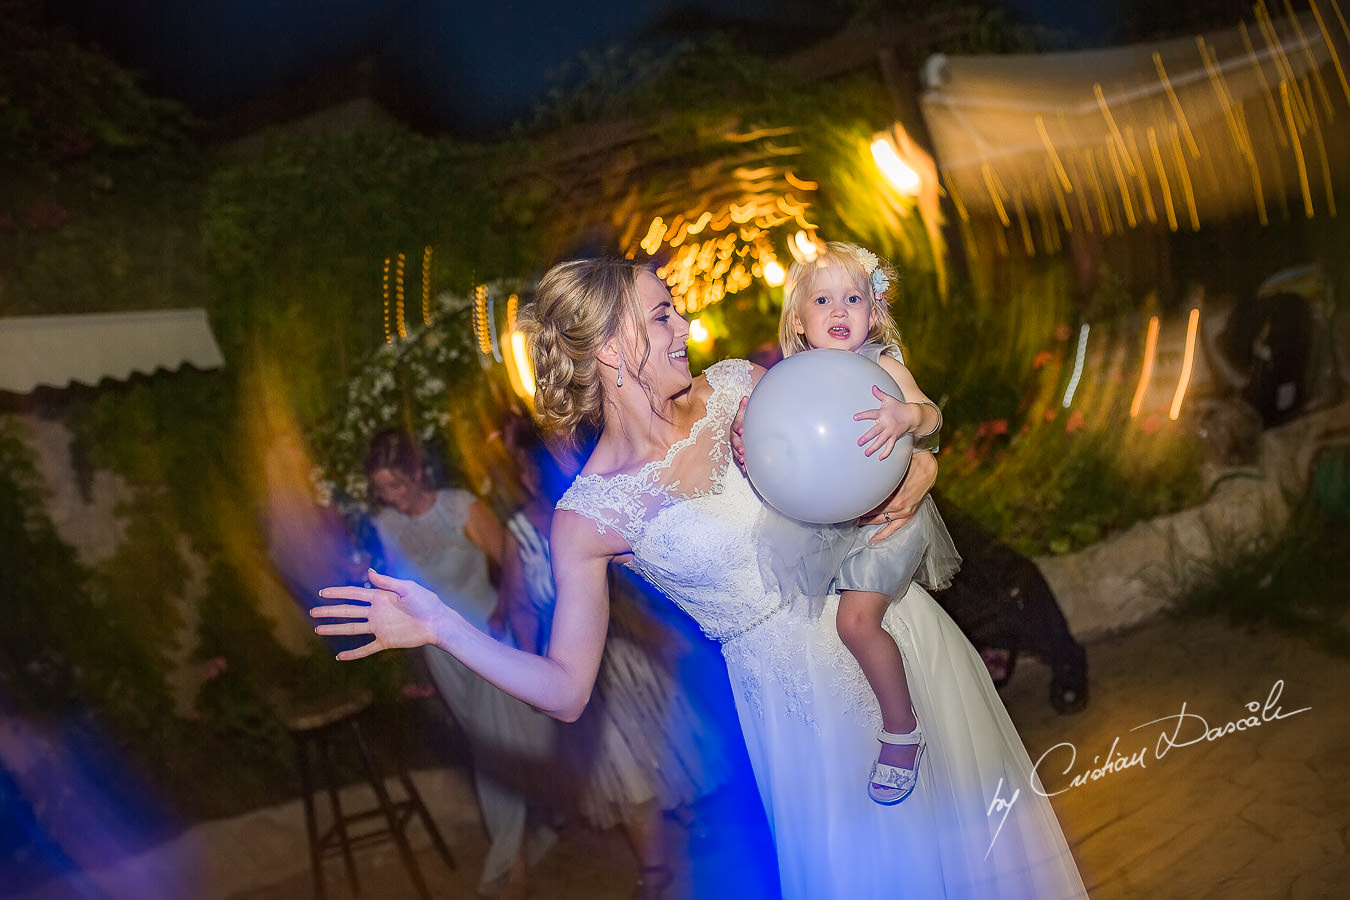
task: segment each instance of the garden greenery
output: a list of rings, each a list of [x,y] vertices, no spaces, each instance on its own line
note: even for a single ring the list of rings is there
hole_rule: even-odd
[[[1003,296],[959,283],[939,299],[932,249],[917,216],[900,216],[863,172],[869,138],[893,116],[892,99],[870,73],[805,84],[722,41],[678,47],[658,60],[597,63],[591,78],[541,111],[534,125],[483,145],[430,137],[379,119],[341,136],[269,132],[245,144],[201,150],[189,140],[192,122],[179,108],[146,97],[108,62],[22,23],[1,23],[0,146],[6,148],[4,228],[0,228],[0,313],[21,314],[205,306],[227,363],[222,371],[163,374],[64,394],[53,407],[75,434],[75,453],[91,467],[115,471],[132,486],[124,540],[111,558],[82,564],[45,516],[40,484],[17,436],[0,430],[0,537],[23,563],[2,582],[12,626],[0,634],[0,689],[26,709],[81,710],[105,722],[129,756],[158,774],[188,818],[224,815],[293,795],[297,784],[269,688],[282,684],[303,695],[336,681],[361,684],[393,704],[408,676],[391,653],[359,666],[336,666],[320,643],[298,655],[275,640],[276,625],[253,600],[254,573],[263,565],[261,462],[281,431],[258,411],[276,402],[311,448],[318,477],[349,508],[364,496],[359,460],[373,431],[402,424],[455,455],[465,426],[481,441],[492,431],[493,404],[505,403],[499,365],[486,373],[472,342],[469,298],[478,283],[537,278],[549,262],[615,225],[574,216],[568,154],[603,117],[635,121],[634,140],[609,148],[617,179],[629,163],[655,173],[686,167],[709,153],[703,141],[723,124],[790,126],[801,172],[824,185],[812,213],[824,237],[854,239],[892,260],[903,273],[896,304],[909,359],[925,389],[945,407],[943,484],[949,496],[1028,553],[1073,549],[1146,516],[1192,502],[1196,452],[1176,425],[1131,426],[1127,451],[1119,395],[1089,397],[1081,423],[1050,401],[1067,376],[1062,329],[1078,324],[1064,268],[1054,260],[1035,261]],[[744,355],[773,335],[781,292],[759,285],[705,312],[720,355]],[[387,339],[389,302],[397,292],[384,273],[403,253],[409,337]],[[185,649],[202,676],[187,715],[174,705],[172,649]],[[232,760],[226,782],[200,778],[221,759]],[[434,299],[429,327],[417,324],[423,295]],[[492,473],[468,473],[465,482],[482,493]],[[657,187],[620,181],[624,190],[657,192]]]

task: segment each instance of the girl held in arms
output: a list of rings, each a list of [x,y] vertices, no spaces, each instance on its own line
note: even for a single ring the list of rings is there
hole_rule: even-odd
[[[338,656],[354,660],[388,648],[437,645],[507,692],[564,721],[578,718],[593,690],[609,620],[606,568],[614,560],[638,570],[722,645],[739,719],[776,845],[782,894],[790,900],[861,900],[896,896],[1037,899],[1085,896],[1081,879],[1048,801],[1038,790],[1031,764],[978,655],[956,626],[917,583],[885,611],[884,626],[903,654],[912,706],[937,751],[924,757],[924,783],[898,808],[879,807],[860,790],[855,775],[873,759],[881,713],[867,680],[836,631],[837,596],[822,596],[839,570],[840,554],[787,555],[779,542],[828,547],[832,530],[785,521],[758,497],[734,461],[730,435],[737,410],[765,370],[743,360],[725,360],[692,378],[684,349],[690,332],[661,281],[634,260],[602,259],[564,262],[549,270],[521,321],[531,340],[537,387],[535,412],[542,425],[568,436],[584,425],[599,426],[598,442],[552,518],[551,550],[557,599],[548,651],[535,655],[498,643],[417,583],[371,573],[373,588],[331,587],[320,593],[334,604],[312,609],[313,616],[349,620],[317,627],[321,634],[372,634],[372,642]],[[881,514],[867,519],[887,536],[915,513],[937,470],[930,453],[917,453],[908,476]],[[846,548],[856,529],[837,529]]]
[[[946,588],[961,561],[931,498],[925,496],[916,513],[899,531],[877,545],[870,542],[881,526],[861,528],[833,586],[840,596],[836,623],[840,638],[858,662],[879,704],[882,719],[880,756],[872,768],[867,790],[873,800],[886,806],[901,802],[914,790],[926,741],[913,711],[901,649],[883,626],[883,616],[891,602],[905,595],[912,580],[931,590]],[[806,349],[831,348],[858,353],[878,363],[899,384],[903,397],[892,397],[873,386],[880,407],[854,416],[875,423],[858,441],[868,456],[878,452],[884,460],[904,434],[914,434],[914,451],[936,452],[942,413],[921,391],[901,355],[898,331],[886,298],[895,274],[871,252],[852,244],[832,241],[813,261],[795,263],[789,274],[779,329],[780,347],[785,358]],[[733,444],[744,459],[738,429],[733,429]]]

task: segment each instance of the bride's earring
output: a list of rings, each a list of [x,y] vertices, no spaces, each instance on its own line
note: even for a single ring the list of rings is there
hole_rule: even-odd
[[[616,387],[622,387],[623,381],[623,372],[624,362],[622,353],[621,353],[616,382]]]

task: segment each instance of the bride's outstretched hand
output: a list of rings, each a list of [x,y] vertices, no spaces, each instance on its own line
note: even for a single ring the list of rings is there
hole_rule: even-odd
[[[345,661],[359,659],[387,649],[416,647],[437,642],[439,624],[450,612],[433,592],[411,581],[394,578],[372,571],[368,572],[372,588],[349,586],[327,587],[318,592],[324,601],[345,600],[359,603],[320,605],[310,609],[310,616],[319,619],[343,619],[348,621],[317,625],[314,630],[318,635],[343,636],[370,634],[374,639],[362,646],[339,653],[337,659]]]

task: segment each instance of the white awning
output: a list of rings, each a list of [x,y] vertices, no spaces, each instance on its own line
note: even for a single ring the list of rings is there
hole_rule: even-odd
[[[134,373],[149,374],[162,369],[175,370],[186,364],[202,370],[223,367],[224,361],[203,309],[170,310],[78,315],[41,316],[0,318],[0,391],[28,393],[40,386],[63,388],[74,382],[94,386],[105,378],[124,379]]]
[[[926,91],[920,100],[943,182],[962,216],[995,217],[1041,249],[1052,249],[1062,231],[1078,228],[1109,234],[1144,225],[1188,231],[1237,214],[1253,214],[1263,222],[1337,213],[1334,186],[1345,187],[1344,173],[1350,165],[1350,48],[1341,26],[1307,15],[1264,19],[1228,31],[1185,39],[1092,51],[1031,55],[932,57],[923,68]]]

